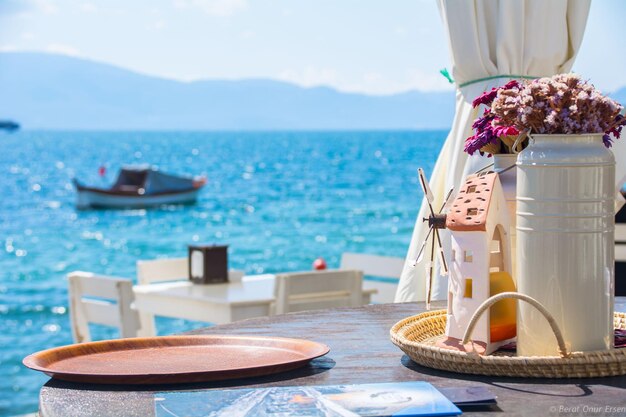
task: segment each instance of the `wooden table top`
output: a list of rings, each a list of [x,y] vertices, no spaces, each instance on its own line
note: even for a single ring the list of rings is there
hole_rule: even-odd
[[[507,414],[542,415],[586,414],[595,410],[595,414],[626,415],[626,376],[588,379],[533,379],[475,376],[438,371],[416,365],[389,341],[389,329],[399,320],[424,311],[424,303],[395,304],[370,305],[357,308],[324,310],[245,320],[234,323],[196,330],[191,334],[212,334],[280,336],[308,339],[327,344],[331,350],[329,354],[312,362],[309,366],[290,372],[259,378],[211,383],[150,387],[86,385],[52,380],[45,384],[40,393],[40,412],[43,417],[90,416],[148,416],[154,414],[154,396],[156,392],[268,386],[327,385],[381,382],[426,381],[437,387],[455,387],[484,386],[498,396],[498,406],[494,409],[464,413],[471,416],[500,410]],[[626,311],[626,297],[616,298],[616,311]],[[435,303],[435,308],[444,308],[444,303]]]

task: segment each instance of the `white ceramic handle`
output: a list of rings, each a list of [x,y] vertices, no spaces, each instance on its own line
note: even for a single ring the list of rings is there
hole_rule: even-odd
[[[517,150],[519,149],[518,148],[526,137],[530,135],[528,130],[521,132],[516,139],[511,149],[514,154],[518,154],[522,149]]]
[[[538,309],[547,320],[557,340],[561,357],[566,358],[570,357],[570,354],[567,350],[562,333],[552,315],[547,311],[543,305],[533,298],[527,295],[515,292],[503,292],[493,296],[484,301],[475,312],[471,318],[463,338],[462,344],[464,345],[470,342],[470,338],[476,324],[484,312],[492,305],[503,299],[510,298],[525,301]]]

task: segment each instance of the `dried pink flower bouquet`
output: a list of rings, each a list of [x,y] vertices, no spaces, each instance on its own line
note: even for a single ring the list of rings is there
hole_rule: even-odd
[[[619,139],[622,128],[626,123],[626,119],[621,113],[622,105],[603,95],[591,84],[572,74],[560,74],[552,77],[541,78],[528,82],[511,81],[505,85],[484,93],[472,102],[473,106],[483,105],[487,106],[482,116],[475,121],[472,127],[476,133],[465,140],[465,151],[471,155],[478,151],[480,154],[513,153],[512,148],[519,135],[522,149],[526,144],[525,135],[531,132],[539,134],[571,134],[604,133],[603,139],[605,146],[612,147],[612,136]]]

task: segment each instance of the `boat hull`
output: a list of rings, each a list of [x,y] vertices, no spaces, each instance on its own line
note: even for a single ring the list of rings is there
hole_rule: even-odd
[[[172,204],[191,204],[196,202],[200,188],[191,190],[173,193],[150,195],[116,195],[90,190],[77,190],[77,208],[81,209],[94,208],[139,208]]]

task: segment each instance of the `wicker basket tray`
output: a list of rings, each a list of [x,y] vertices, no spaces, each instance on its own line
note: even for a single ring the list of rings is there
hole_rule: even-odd
[[[626,375],[626,348],[591,352],[567,352],[561,335],[552,318],[548,318],[560,346],[561,356],[547,356],[519,357],[513,352],[497,352],[488,356],[481,356],[473,352],[462,352],[436,347],[436,341],[445,338],[446,310],[436,310],[409,317],[395,324],[390,331],[391,340],[415,362],[426,367],[461,373],[500,376],[550,378],[575,378]],[[485,310],[492,304],[503,298],[514,298],[529,301],[517,293],[508,293],[495,296],[485,302],[482,307],[487,304]],[[615,312],[614,323],[616,329],[626,329],[626,314]],[[470,322],[463,343],[467,342],[475,323],[483,312],[479,309]]]

